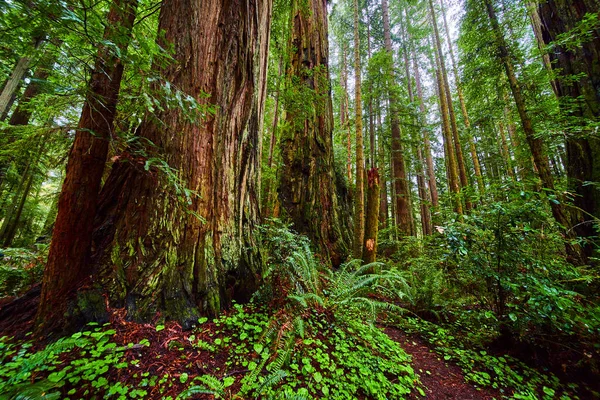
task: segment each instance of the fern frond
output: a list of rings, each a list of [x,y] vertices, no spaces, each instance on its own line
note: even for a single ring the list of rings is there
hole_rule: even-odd
[[[194,386],[190,387],[182,392],[178,395],[178,399],[187,399],[193,396],[200,394],[208,394],[213,395],[217,398],[218,398],[222,397],[219,392],[209,389],[203,386],[195,385],[197,386]]]
[[[257,396],[254,398],[260,398],[263,391],[267,388],[274,386],[288,376],[286,372],[278,368],[277,370],[265,378],[265,379],[257,390]]]
[[[61,398],[61,393],[57,391],[52,392],[52,390],[57,388],[58,384],[45,380],[34,382],[33,384],[28,382],[13,386],[8,394],[7,398],[17,400],[52,400]]]

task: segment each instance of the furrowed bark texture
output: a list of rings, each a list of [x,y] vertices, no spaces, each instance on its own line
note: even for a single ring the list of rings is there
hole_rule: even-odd
[[[309,11],[297,6],[293,11],[293,22],[291,63],[287,73],[291,91],[304,94],[297,97],[302,101],[289,100],[286,105],[286,116],[290,128],[283,134],[280,142],[283,162],[280,171],[279,196],[281,205],[294,224],[294,229],[308,236],[322,257],[336,267],[342,263],[348,254],[351,238],[348,230],[350,215],[345,215],[339,205],[335,179],[332,135],[334,122],[332,103],[330,92],[330,80],[328,64],[327,19],[326,0],[310,0]]]
[[[378,219],[380,204],[380,188],[379,173],[377,168],[371,168],[367,174],[367,209],[365,227],[365,237],[363,251],[363,256],[365,264],[367,264],[375,262],[377,257],[378,229],[379,223]]]
[[[63,322],[62,316],[78,285],[89,273],[89,259],[94,219],[97,208],[97,199],[108,152],[109,142],[113,134],[113,124],[124,66],[110,47],[102,46],[98,52],[88,91],[88,95],[81,114],[73,146],[70,152],[66,170],[66,174],[58,204],[58,212],[46,267],[44,273],[42,295],[37,319],[41,330],[48,329],[52,330]],[[104,38],[116,44],[122,52],[126,51],[131,35],[138,0],[115,0],[107,17],[108,23],[105,31]]]
[[[154,143],[147,148],[148,157],[123,154],[123,159],[115,165],[102,191],[94,236],[96,276],[102,290],[107,292],[111,304],[126,307],[129,319],[148,320],[159,310],[165,318],[177,320],[188,327],[194,324],[199,315],[213,315],[229,305],[231,300],[247,301],[259,284],[263,265],[256,238],[256,229],[259,222],[259,189],[260,135],[265,96],[270,20],[272,3],[268,0],[165,0],[162,6],[158,28],[166,33],[161,45],[173,44],[175,62],[167,66],[156,67],[163,79],[200,103],[216,107],[214,115],[207,114],[202,120],[190,120],[179,106],[148,115],[138,132],[140,139]],[[146,170],[143,164],[160,157],[176,175],[169,177],[160,163]],[[191,191],[188,199],[182,193],[183,187]]]
[[[593,219],[600,217],[600,190],[596,184],[586,184],[586,182],[600,183],[600,140],[597,134],[588,127],[584,126],[587,121],[596,123],[600,117],[600,30],[594,28],[589,38],[575,47],[567,48],[563,45],[554,45],[548,55],[558,75],[553,83],[564,113],[575,122],[567,133],[566,148],[566,168],[569,190],[575,193],[575,205],[584,212],[574,209],[571,213],[575,231],[578,236],[587,237],[594,235]],[[541,36],[544,45],[548,45],[558,39],[559,35],[567,33],[575,29],[587,13],[595,14],[596,20],[600,11],[600,2],[596,0],[551,0],[540,2],[538,6]],[[591,256],[592,246],[586,246],[586,254]],[[571,78],[576,75],[580,76],[575,81]]]

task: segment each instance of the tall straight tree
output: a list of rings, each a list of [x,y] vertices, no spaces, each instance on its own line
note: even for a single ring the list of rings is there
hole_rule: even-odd
[[[441,64],[438,52],[434,50],[435,62],[436,67],[435,69],[440,112],[442,125],[442,132],[444,147],[446,166],[446,171],[449,189],[453,196],[454,211],[459,215],[463,215],[463,209],[462,202],[460,198],[460,187],[459,174],[455,154],[451,129],[448,112],[446,90],[441,70]]]
[[[407,177],[398,111],[398,98],[392,87],[390,88],[389,95],[389,103],[391,135],[392,181],[395,190],[393,200],[397,227],[402,236],[407,236],[412,234],[412,215],[410,207],[410,191]],[[388,0],[382,0],[382,11],[384,34],[384,40],[385,48],[390,58],[391,63],[388,75],[388,79],[391,87],[395,82],[395,76],[393,68],[393,51],[391,37]]]
[[[300,2],[295,1],[293,7],[291,53],[290,65],[287,72],[289,85],[287,91],[294,93],[286,103],[286,115],[289,128],[282,136],[280,142],[283,164],[280,171],[279,186],[279,195],[281,204],[294,224],[294,229],[308,236],[324,258],[330,260],[334,266],[339,266],[348,254],[350,239],[348,234],[349,216],[342,215],[338,202],[334,169],[333,146],[332,134],[334,123],[332,102],[330,92],[329,59],[327,37],[328,30],[326,0],[311,0],[308,8],[301,6]]]
[[[600,120],[600,31],[597,27],[600,2],[593,0],[541,0],[538,6],[542,45],[553,45],[552,50],[544,56],[549,57],[553,68],[558,76],[552,83],[560,102],[561,108],[567,119],[566,144],[566,169],[569,189],[575,193],[575,208],[571,210],[573,227],[578,236],[588,238],[596,235],[594,225],[600,216],[600,190],[597,184],[600,180],[600,142],[593,126]],[[594,28],[586,36],[574,39],[581,41],[578,46],[570,46],[566,43],[553,43],[562,36],[574,31],[587,18],[595,22]],[[592,247],[590,242],[585,248],[587,256],[591,255]]]
[[[353,4],[354,8],[354,41],[355,103],[356,156],[356,163],[355,200],[354,220],[353,255],[354,259],[362,259],[364,234],[365,234],[365,204],[364,177],[365,173],[364,150],[362,114],[361,73],[360,42],[359,21],[359,7],[358,0],[354,0]]]
[[[439,62],[439,67],[443,88],[443,93],[446,97],[445,102],[447,109],[448,118],[452,135],[452,145],[448,150],[454,152],[453,159],[454,157],[457,168],[460,181],[460,191],[464,197],[465,206],[467,210],[473,208],[468,197],[464,196],[464,189],[469,186],[462,150],[456,117],[454,110],[452,97],[445,62],[445,58],[442,49],[441,41],[437,22],[437,18],[433,0],[429,0],[431,19],[433,27],[434,46]]]
[[[258,193],[260,134],[266,89],[266,71],[272,5],[270,1],[167,0],[162,3],[159,19],[159,46],[173,49],[173,62],[168,65],[154,65],[160,78],[154,85],[177,87],[190,107],[166,107],[148,116],[137,131],[140,146],[150,143],[138,157],[127,151],[113,167],[101,193],[96,220],[91,267],[72,280],[71,291],[78,291],[73,312],[95,320],[103,317],[100,293],[107,293],[109,303],[116,306],[125,306],[130,319],[147,320],[160,310],[165,318],[179,320],[185,327],[194,323],[200,314],[215,314],[233,299],[246,300],[257,286],[262,272],[262,263],[254,232],[258,224],[259,197]],[[204,112],[204,118],[196,118],[199,111],[207,111],[206,106],[215,112]]]
[[[550,168],[548,158],[542,139],[537,136],[527,109],[525,101],[520,84],[516,76],[514,64],[501,28],[498,19],[492,0],[483,0],[494,35],[498,51],[498,56],[503,64],[508,80],[526,139],[532,154],[534,166],[540,178],[543,188],[553,192],[555,191],[554,180]],[[562,226],[567,237],[572,237],[573,235],[570,229],[571,224],[567,214],[561,202],[550,201],[553,216],[558,223]],[[570,260],[577,264],[583,264],[581,249],[578,245],[566,243],[566,250]]]
[[[12,73],[5,83],[0,94],[0,116],[6,115],[8,112],[16,97],[16,93],[20,85],[23,78],[28,70],[31,59],[30,55],[22,57],[16,62]],[[33,39],[33,47],[35,51],[43,42],[46,36],[42,33],[37,33]]]
[[[431,146],[431,142],[429,137],[430,133],[427,129],[422,129],[423,133],[423,140],[427,170],[428,183],[432,207],[437,210],[439,206],[439,198],[432,154]],[[413,67],[420,113],[420,118],[424,118],[426,112],[422,87],[419,69],[416,56],[417,55],[413,54]],[[423,122],[420,126],[424,126]]]
[[[79,122],[73,146],[70,152],[64,181],[58,205],[58,212],[46,267],[44,273],[41,302],[38,312],[38,321],[43,325],[54,324],[66,305],[65,301],[79,280],[89,274],[88,268],[94,219],[97,208],[97,200],[108,153],[109,143],[113,135],[113,125],[120,86],[124,68],[119,54],[125,52],[129,44],[137,6],[137,0],[114,0],[107,17],[108,22],[104,34],[104,41],[116,44],[118,52],[113,46],[103,45],[99,49],[89,85],[88,93]]]
[[[457,65],[448,25],[445,5],[443,0],[441,0],[441,9],[446,37],[449,50],[450,58],[454,76],[457,93],[463,117],[468,139],[469,147],[474,169],[477,185],[480,195],[484,193],[485,189],[475,142],[471,133],[471,125],[466,105],[462,85],[458,71]]]

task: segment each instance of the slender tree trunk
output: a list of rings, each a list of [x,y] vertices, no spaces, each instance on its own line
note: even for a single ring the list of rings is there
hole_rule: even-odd
[[[15,126],[21,126],[28,125],[33,111],[29,106],[29,102],[37,96],[43,91],[45,83],[51,72],[54,64],[56,60],[56,56],[54,52],[48,50],[46,54],[42,58],[36,68],[32,78],[20,99],[17,107],[10,117],[9,124]]]
[[[323,258],[330,261],[333,266],[339,266],[347,256],[351,238],[346,232],[350,215],[342,215],[338,202],[335,179],[332,135],[334,124],[333,109],[330,94],[330,81],[328,65],[327,18],[326,2],[322,0],[311,0],[308,11],[296,3],[294,8],[291,63],[288,82],[301,82],[292,85],[288,90],[312,94],[313,103],[306,105],[306,96],[301,103],[287,102],[286,107],[287,122],[290,127],[283,135],[281,139],[282,168],[280,173],[279,192],[280,203],[294,224],[294,229],[307,235],[318,249]]]
[[[440,110],[442,122],[442,132],[444,140],[444,148],[446,157],[448,183],[450,191],[453,195],[454,211],[461,216],[463,213],[462,202],[460,196],[460,188],[458,168],[457,168],[454,149],[452,145],[452,136],[448,113],[447,103],[446,102],[447,98],[445,92],[445,86],[443,82],[439,57],[438,53],[435,51],[435,57],[437,66],[436,71],[436,75]]]
[[[16,92],[24,76],[28,69],[30,58],[28,57],[23,57],[18,60],[11,75],[7,81],[0,95],[0,115],[4,115],[8,114],[10,106],[12,105],[16,97]]]
[[[40,235],[50,237],[52,234],[53,229],[58,210],[58,195],[55,195],[52,204],[48,213],[46,216],[44,224]]]
[[[417,189],[419,198],[420,216],[423,235],[427,235],[431,233],[431,222],[429,206],[430,201],[427,195],[427,191],[424,174],[424,162],[420,143],[416,143],[416,150],[417,158],[416,167]],[[410,25],[408,13],[408,9],[405,9],[406,15],[406,22],[407,26],[405,32],[405,37],[403,45],[403,51],[405,71],[410,104],[415,102],[410,71],[410,66],[409,56],[406,44],[410,39],[409,36]],[[421,116],[418,115],[413,125],[421,127]],[[424,114],[424,108],[420,97],[421,114]],[[413,229],[413,234],[416,235],[416,225]]]
[[[273,121],[271,127],[271,132],[269,144],[268,165],[269,170],[271,170],[273,165],[274,150],[277,139],[277,130],[279,122],[279,103],[281,87],[281,76],[283,72],[283,65],[284,57],[283,50],[279,61],[277,85],[275,96],[275,100]],[[269,208],[272,206],[272,202],[275,196],[271,193],[275,191],[273,178],[269,177],[267,181],[265,191],[264,190],[265,199],[263,199],[262,214],[263,218],[272,215],[272,210]]]
[[[354,232],[353,255],[354,259],[362,259],[363,242],[364,238],[365,228],[364,224],[365,220],[365,207],[364,200],[365,196],[364,189],[364,154],[362,112],[361,79],[360,45],[359,24],[359,9],[358,0],[354,0],[354,57],[355,79],[355,118],[356,140],[356,174],[355,193]]]
[[[113,124],[120,85],[123,72],[123,65],[114,50],[109,46],[101,46],[98,52],[87,96],[79,122],[73,146],[70,152],[66,170],[66,176],[59,199],[58,212],[43,281],[42,295],[37,317],[40,331],[54,329],[67,322],[62,318],[73,290],[82,279],[89,275],[90,249],[94,219],[96,213],[99,190],[108,152],[109,143],[113,134]],[[107,17],[108,22],[104,35],[105,40],[118,44],[121,53],[126,51],[131,35],[138,0],[114,0]]]
[[[594,127],[600,116],[600,30],[596,25],[589,38],[576,47],[569,48],[556,44],[548,54],[558,78],[553,81],[553,86],[559,99],[561,109],[568,121],[566,140],[566,159],[565,166],[569,190],[576,194],[574,202],[576,207],[571,209],[573,229],[577,236],[588,239],[588,243],[584,245],[585,255],[589,257],[593,253],[594,245],[591,241],[598,243],[597,234],[594,225],[600,217],[600,190],[595,183],[600,182],[600,141]],[[600,11],[600,3],[596,0],[543,0],[538,2],[541,35],[537,37],[542,45],[548,45],[557,40],[559,36],[574,31],[586,14],[591,13],[597,16]]]
[[[3,247],[11,247],[13,241],[15,237],[26,201],[29,196],[35,175],[33,168],[29,168],[29,173],[22,178],[27,181],[24,188],[20,195],[18,203],[15,208],[14,216],[11,219],[2,238],[2,243]],[[40,155],[34,160],[33,165],[34,169],[36,167],[44,146],[40,150]]]
[[[381,169],[380,178],[380,214],[379,218],[381,227],[387,228],[388,226],[389,211],[386,173],[384,169]],[[384,144],[384,137],[382,133],[383,128],[381,118],[381,104],[378,108],[377,117],[378,133],[378,137],[379,165],[382,167],[386,165],[386,158]]]
[[[30,171],[33,166],[33,160],[29,158],[19,181],[17,188],[14,192],[11,203],[7,207],[2,225],[0,229],[0,242],[4,247],[4,243],[7,242],[8,233],[14,220],[22,194],[25,193],[25,188],[30,176]]]
[[[466,106],[466,104],[455,57],[447,21],[446,13],[446,9],[444,4],[444,0],[441,0],[441,6],[444,25],[448,44],[452,67],[454,75],[457,92],[467,134],[471,158],[473,163],[476,180],[478,188],[480,194],[483,194],[485,190],[477,149],[471,133],[471,125]]]
[[[507,172],[510,178],[514,180],[515,179],[515,175],[512,163],[512,160],[508,145],[506,138],[505,129],[504,125],[501,121],[498,125],[500,136],[502,149],[502,153]]]
[[[524,132],[533,157],[534,165],[541,180],[543,188],[548,190],[554,193],[554,182],[551,174],[547,155],[545,151],[541,138],[537,137],[530,118],[527,112],[524,98],[518,81],[515,72],[514,66],[502,31],[500,27],[496,13],[491,0],[484,0],[489,18],[495,37],[499,52],[499,57],[504,65],[505,70],[509,83],[521,121]],[[554,217],[559,224],[566,229],[565,233],[568,237],[573,235],[569,232],[570,222],[561,202],[550,201],[550,206]],[[581,252],[576,246],[567,243],[566,248],[569,257],[571,261],[578,264],[582,263]]]
[[[348,183],[352,182],[352,159],[351,136],[349,113],[348,76],[347,50],[347,47],[344,43],[342,53],[342,79],[343,93],[341,105],[341,127],[347,131],[347,161],[346,170]]]
[[[401,236],[406,236],[411,235],[412,231],[411,225],[410,194],[406,171],[403,146],[402,145],[401,132],[398,113],[398,102],[394,90],[389,90],[389,108],[391,128],[391,136],[392,180],[394,188],[394,208],[396,223]],[[393,63],[393,51],[391,39],[388,4],[388,0],[382,0],[382,12],[384,32],[384,41],[386,50],[391,58]],[[388,82],[391,84],[395,82],[395,75],[392,68],[388,73]]]
[[[435,210],[439,207],[439,197],[438,193],[433,160],[429,135],[429,131],[424,128],[422,133],[425,153],[425,157],[427,169],[428,183],[432,205]],[[426,111],[423,97],[421,81],[419,70],[416,57],[413,54],[413,66],[417,92],[421,116],[424,117]]]
[[[445,64],[445,59],[443,54],[441,42],[433,0],[429,0],[430,10],[434,36],[435,48],[439,61],[439,66],[442,82],[444,88],[443,92],[446,97],[446,105],[448,112],[448,118],[451,130],[453,147],[449,146],[449,151],[454,151],[454,156],[459,176],[462,197],[464,197],[465,207],[467,211],[471,209],[472,205],[469,198],[465,195],[464,190],[469,186],[458,129],[448,77]]]
[[[0,116],[0,121],[5,121],[8,116],[9,112],[17,98],[17,94],[20,87],[20,84],[15,90],[11,96],[6,106],[4,111]],[[10,77],[6,79],[4,83],[1,87],[5,87],[8,84]]]
[[[376,168],[376,158],[375,135],[375,131],[373,105],[373,87],[372,82],[369,82],[369,133],[370,155],[370,160],[369,164],[371,169]],[[367,7],[367,48],[368,62],[370,62],[372,56],[371,53],[371,33],[370,29],[371,21]]]

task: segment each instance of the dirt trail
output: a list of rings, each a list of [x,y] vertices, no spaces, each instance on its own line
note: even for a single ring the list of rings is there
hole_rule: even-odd
[[[385,327],[384,331],[390,338],[401,344],[405,351],[413,357],[413,367],[420,376],[421,381],[424,386],[427,400],[455,399],[466,400],[482,400],[501,399],[500,394],[495,391],[484,388],[479,389],[465,381],[463,372],[458,366],[450,362],[445,362],[421,339],[415,336],[408,335],[401,330],[391,327]],[[418,393],[414,392],[410,398],[415,399],[423,399]]]

